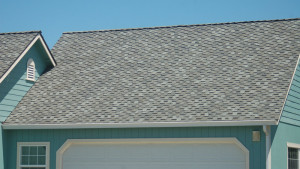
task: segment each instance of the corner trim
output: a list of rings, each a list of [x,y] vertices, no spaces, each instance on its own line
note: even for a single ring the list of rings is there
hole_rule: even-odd
[[[268,125],[264,125],[263,128],[264,134],[265,132],[265,134],[266,139],[265,137],[266,142],[265,140],[266,144],[266,169],[271,169],[271,127]]]
[[[14,68],[19,62],[26,54],[36,42],[38,40],[40,40],[47,54],[53,65],[54,66],[56,66],[56,64],[53,57],[50,52],[45,42],[41,36],[42,35],[37,35],[26,48],[21,54],[14,62],[4,74],[0,79],[0,83],[2,83],[2,82]]]
[[[3,129],[61,129],[82,128],[130,128],[151,127],[191,127],[212,126],[252,126],[273,125],[277,125],[277,122],[274,120],[258,120],[256,121],[212,121],[190,122],[159,122],[129,123],[85,123],[63,124],[7,124],[3,123]]]
[[[56,169],[62,169],[63,165],[62,158],[64,153],[69,147],[73,145],[86,144],[150,144],[164,144],[181,143],[185,144],[202,143],[232,143],[238,146],[244,153],[246,157],[245,158],[246,164],[245,169],[249,169],[249,151],[239,140],[234,137],[229,137],[231,138],[156,138],[138,139],[140,138],[134,139],[69,139],[57,150],[56,155]]]

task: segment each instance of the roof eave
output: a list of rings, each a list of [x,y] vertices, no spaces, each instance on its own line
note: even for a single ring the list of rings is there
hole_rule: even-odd
[[[202,127],[223,126],[254,126],[273,125],[277,125],[277,121],[275,120],[251,120],[247,121],[212,121],[190,122],[153,122],[131,123],[83,123],[61,124],[2,124],[3,129],[71,129],[78,128],[76,129],[83,128],[142,128],[163,127]]]

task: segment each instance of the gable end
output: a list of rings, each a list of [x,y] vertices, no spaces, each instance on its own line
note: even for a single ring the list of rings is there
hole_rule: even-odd
[[[38,40],[40,41],[47,55],[53,66],[56,66],[56,62],[55,62],[54,58],[51,53],[42,36],[41,35],[37,35],[32,41],[26,48],[22,53],[14,62],[9,68],[2,76],[0,79],[0,85],[2,82],[9,74],[14,68],[17,64],[26,54]]]
[[[299,56],[298,61],[296,65],[292,80],[291,81],[287,95],[281,114],[279,122],[282,122],[298,126],[300,126],[300,67],[299,63],[300,55]]]

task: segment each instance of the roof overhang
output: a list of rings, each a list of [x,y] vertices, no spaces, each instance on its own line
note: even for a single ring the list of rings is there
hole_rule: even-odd
[[[138,123],[84,123],[62,124],[6,124],[2,124],[3,129],[71,129],[78,128],[76,129],[83,128],[143,128],[164,127],[202,127],[223,126],[254,126],[273,125],[277,125],[277,121],[273,120],[259,120],[255,121],[251,120],[253,121],[213,121],[191,122],[158,122],[154,123],[150,122]]]
[[[21,54],[14,62],[4,74],[0,79],[0,83],[2,83],[2,82],[9,74],[19,62],[26,54],[31,48],[38,40],[40,41],[45,51],[51,62],[53,66],[56,66],[56,62],[55,62],[54,58],[51,53],[42,36],[40,34],[36,36],[25,49]]]

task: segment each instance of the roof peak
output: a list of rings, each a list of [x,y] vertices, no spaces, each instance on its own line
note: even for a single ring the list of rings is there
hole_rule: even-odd
[[[0,33],[0,35],[13,34],[23,34],[36,33],[40,33],[41,35],[41,31],[24,31],[20,32],[12,32]]]
[[[186,25],[180,25],[162,26],[149,27],[131,28],[111,29],[97,30],[85,31],[81,31],[65,32],[62,34],[69,34],[86,33],[105,32],[116,31],[124,31],[137,30],[154,29],[172,28],[181,27],[186,27],[201,26],[218,25],[236,24],[252,23],[263,22],[274,22],[285,21],[289,21],[300,20],[300,18],[290,18],[286,19],[280,19],[266,20],[248,21],[231,22],[217,23],[196,24]]]

